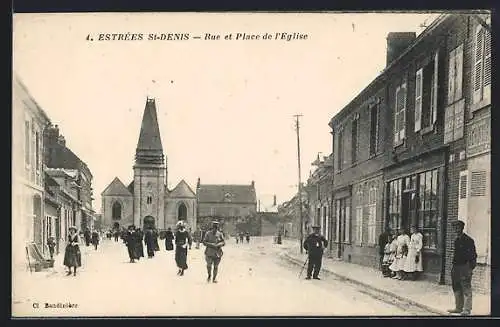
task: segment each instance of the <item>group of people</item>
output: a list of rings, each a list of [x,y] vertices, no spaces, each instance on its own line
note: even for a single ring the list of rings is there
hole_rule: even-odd
[[[248,231],[244,233],[243,232],[239,232],[235,235],[236,243],[244,243],[245,238],[247,243],[251,242],[250,241],[250,233]]]
[[[170,227],[160,236],[155,229],[148,229],[144,232],[132,225],[128,228],[126,235],[123,238],[128,251],[130,262],[132,263],[144,256],[143,241],[146,245],[148,258],[153,258],[155,252],[160,250],[158,244],[158,237],[165,240],[165,247],[166,251],[171,251],[175,249],[175,261],[178,268],[177,276],[183,276],[188,267],[187,261],[188,253],[192,246],[193,238],[191,230],[187,230],[184,221],[179,221],[176,226],[175,235]],[[205,256],[207,267],[207,282],[217,283],[218,267],[223,254],[222,248],[225,244],[223,235],[219,230],[219,223],[215,221],[212,224],[212,229],[203,233],[199,228],[194,235],[197,249],[202,241],[205,246]]]
[[[411,226],[409,233],[403,229],[399,229],[396,235],[388,232],[382,233],[380,243],[382,263],[382,273],[384,277],[389,277],[400,280],[416,280],[423,271],[422,258],[423,236],[417,229],[416,226]]]

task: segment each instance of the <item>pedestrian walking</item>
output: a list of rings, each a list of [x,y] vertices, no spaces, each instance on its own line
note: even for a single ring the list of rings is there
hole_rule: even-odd
[[[147,254],[149,259],[153,258],[154,257],[155,249],[155,244],[154,233],[152,229],[146,229],[145,233],[144,234],[144,242],[146,245]]]
[[[128,252],[130,263],[134,263],[136,259],[139,259],[138,251],[138,247],[137,243],[142,242],[139,238],[134,225],[130,225],[126,234],[124,237],[124,241],[126,245]]]
[[[144,237],[144,233],[140,228],[136,228],[135,232],[136,232],[137,243],[136,244],[137,248],[136,250],[138,255],[137,259],[140,260],[140,258],[145,256],[144,253],[144,242],[143,244]]]
[[[91,240],[91,233],[89,229],[86,229],[84,233],[84,237],[85,243],[87,247],[90,246]]]
[[[174,248],[173,244],[174,236],[174,235],[170,227],[169,226],[165,234],[165,243],[166,251],[172,251]]]
[[[47,242],[48,250],[49,248],[50,259],[53,260],[54,253],[56,244],[54,237],[50,236],[52,237],[49,237]]]
[[[71,226],[69,229],[68,242],[66,247],[65,252],[63,263],[68,269],[67,276],[71,275],[71,268],[73,268],[73,275],[76,276],[77,267],[81,267],[81,254],[79,246],[79,237],[77,232],[77,228],[75,226]]]
[[[155,252],[160,250],[158,241],[159,235],[159,234],[156,228],[155,227],[152,231],[153,237],[154,250]]]
[[[322,259],[324,250],[327,246],[328,242],[324,236],[320,234],[320,226],[313,226],[313,233],[309,235],[303,243],[303,247],[306,251],[308,255],[308,263],[307,274],[306,279],[311,279],[311,275],[315,280],[320,280],[319,275],[322,263]]]
[[[406,262],[408,251],[408,247],[410,242],[410,238],[407,232],[403,229],[399,229],[397,239],[396,238],[397,244],[397,248],[395,257],[393,262],[389,268],[394,274],[393,278],[400,280],[405,280],[404,266]]]
[[[95,249],[96,250],[97,250],[99,242],[99,233],[95,230],[92,232],[91,241]]]
[[[251,242],[250,241],[250,233],[247,231],[245,235],[247,243]]]
[[[451,313],[458,313],[464,316],[470,316],[472,309],[472,289],[471,285],[473,270],[475,269],[477,261],[477,254],[474,240],[464,232],[465,223],[460,220],[454,223],[455,230],[458,235],[454,243],[454,251],[452,263],[451,280],[452,278],[452,287],[455,299],[455,309],[449,310],[447,311]]]
[[[120,236],[120,232],[121,231],[118,230],[114,231],[114,241],[117,242],[119,241]]]
[[[188,269],[187,260],[188,247],[190,247],[192,243],[192,239],[190,233],[185,229],[185,225],[183,221],[179,221],[177,224],[177,230],[175,236],[175,242],[176,246],[175,255],[175,259],[178,269],[179,267],[178,273],[179,277],[184,275],[184,271]]]
[[[189,236],[191,239],[192,241],[193,235],[191,227],[190,229],[189,227],[188,232]],[[189,243],[189,245],[188,249],[191,250],[192,243],[193,242]]]
[[[203,243],[205,246],[205,257],[207,265],[207,274],[208,272],[207,282],[210,282],[212,280],[213,283],[217,283],[218,266],[219,266],[223,253],[222,247],[226,244],[222,234],[218,229],[220,224],[216,221],[212,221],[212,229],[206,232],[204,236]],[[213,271],[211,270],[213,265]]]
[[[241,243],[243,244],[244,240],[244,236],[243,232],[239,232],[239,236],[240,242]]]
[[[403,270],[405,273],[407,279],[416,280],[419,276],[419,274],[423,271],[422,256],[421,252],[423,245],[423,236],[417,229],[415,225],[410,228],[411,237],[410,235],[410,241],[408,247],[408,253],[406,261]]]

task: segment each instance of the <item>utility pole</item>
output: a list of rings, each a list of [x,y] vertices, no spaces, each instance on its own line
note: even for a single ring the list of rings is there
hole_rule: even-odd
[[[303,213],[302,194],[301,171],[300,148],[300,137],[299,128],[300,130],[299,118],[303,116],[302,114],[296,114],[294,116],[296,120],[297,147],[298,173],[298,188],[299,204],[300,226],[300,252],[302,255],[303,251],[303,245],[302,247],[304,234],[303,227]]]

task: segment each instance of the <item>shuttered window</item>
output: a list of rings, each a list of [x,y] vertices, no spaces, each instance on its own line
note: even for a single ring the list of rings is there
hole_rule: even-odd
[[[368,244],[372,245],[376,244],[376,223],[377,201],[377,188],[373,186],[370,189],[368,199]]]
[[[361,245],[363,242],[363,208],[362,206],[358,206],[357,208],[356,206],[356,232],[357,230],[356,236],[356,240],[358,245]]]
[[[471,174],[471,185],[470,194],[472,197],[477,196],[484,196],[486,192],[486,171],[472,171]]]
[[[491,33],[479,24],[476,28],[474,35],[474,54],[473,83],[473,103],[477,103],[486,100],[487,103],[490,103],[491,89]]]
[[[416,72],[415,91],[415,120],[414,131],[416,132],[420,130],[421,128],[422,105],[422,98],[423,76],[423,69],[421,68]]]
[[[460,199],[464,199],[467,198],[467,175],[465,174],[460,176]]]
[[[397,146],[403,143],[405,136],[406,114],[406,98],[407,94],[406,83],[403,83],[401,86],[397,87],[395,95],[394,122],[394,145]]]

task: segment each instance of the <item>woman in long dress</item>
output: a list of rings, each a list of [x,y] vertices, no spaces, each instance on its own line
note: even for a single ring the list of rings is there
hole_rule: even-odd
[[[172,251],[174,248],[173,244],[174,236],[174,235],[170,227],[169,227],[166,232],[165,235],[165,243],[166,251]]]
[[[405,230],[401,229],[397,231],[399,232],[396,240],[397,244],[396,254],[393,263],[389,267],[390,270],[395,273],[394,278],[400,280],[404,280],[404,266],[406,262],[408,250],[408,246],[410,242],[410,238]]]
[[[190,233],[186,230],[183,222],[179,221],[177,225],[178,228],[175,235],[175,242],[176,246],[175,259],[178,269],[179,267],[178,275],[183,277],[185,269],[188,269],[187,258],[188,246],[191,247],[192,243],[192,239]]]
[[[403,269],[405,273],[408,278],[414,280],[418,277],[419,273],[423,271],[422,258],[421,252],[423,245],[423,235],[417,230],[415,226],[412,226],[410,230],[411,235],[410,240],[408,247],[408,256]]]
[[[73,275],[76,276],[77,267],[81,267],[81,254],[79,246],[79,237],[77,233],[77,229],[75,226],[71,226],[69,229],[68,243],[65,250],[64,260],[63,263],[68,269],[67,276],[71,275],[71,268],[73,268]]]

